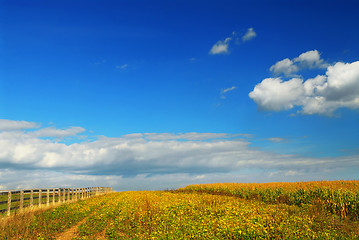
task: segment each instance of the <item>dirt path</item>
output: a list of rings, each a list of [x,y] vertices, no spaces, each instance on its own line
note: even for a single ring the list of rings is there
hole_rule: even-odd
[[[84,218],[84,219],[80,221],[75,225],[66,230],[58,235],[56,238],[56,240],[69,240],[74,238],[77,237],[78,231],[78,226],[79,226],[84,223],[85,223],[88,218],[92,216],[91,215]],[[105,230],[97,235],[96,234],[96,239],[101,240],[106,240],[105,234]]]
[[[79,222],[75,225],[61,233],[55,238],[58,240],[67,240],[72,239],[77,236],[78,230],[78,226],[85,222],[88,218],[89,217],[85,217],[84,219]]]

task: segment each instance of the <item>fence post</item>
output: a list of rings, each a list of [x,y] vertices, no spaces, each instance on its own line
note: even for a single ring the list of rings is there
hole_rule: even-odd
[[[66,200],[66,190],[64,187],[63,192],[63,201],[65,204]]]
[[[33,206],[33,191],[31,188],[30,193],[30,206]]]
[[[24,210],[23,209],[24,201],[24,192],[22,189],[20,192],[20,211]]]
[[[11,206],[11,191],[9,191],[8,194],[7,209],[7,216],[10,216]]]
[[[42,189],[39,189],[39,206],[41,206],[42,202],[41,204],[42,200]]]
[[[58,202],[61,203],[61,188],[58,188]]]
[[[50,196],[49,189],[45,190],[47,191],[47,201],[46,205],[49,206],[49,198]]]
[[[52,191],[52,203],[54,206],[55,202],[55,195],[56,197],[55,192],[55,188],[53,188]]]

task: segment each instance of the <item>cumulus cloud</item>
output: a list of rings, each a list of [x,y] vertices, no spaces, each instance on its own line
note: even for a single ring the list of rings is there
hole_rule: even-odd
[[[271,71],[276,75],[284,74],[286,76],[293,76],[300,70],[306,68],[325,68],[329,65],[322,60],[319,53],[317,50],[312,50],[301,54],[297,57],[293,59],[286,58],[280,61],[279,61],[270,67],[270,71]]]
[[[253,29],[254,28],[248,28],[248,29],[244,36],[242,36],[242,40],[243,42],[248,41],[254,38],[254,36],[255,38],[257,34],[256,33]]]
[[[324,61],[324,60],[320,58],[320,54],[319,53],[317,50],[311,50],[313,51],[308,51],[299,55],[297,58],[294,58],[294,62],[297,62],[301,64],[302,66],[312,68],[324,68],[328,66]]]
[[[287,58],[280,61],[270,67],[270,72],[271,70],[274,74],[279,75],[283,73],[286,76],[290,76],[297,72],[299,70],[298,66],[294,65],[293,61]]]
[[[302,80],[297,78],[294,78],[288,81],[284,81],[280,78],[266,78],[261,83],[256,85],[253,91],[249,93],[249,97],[255,101],[261,110],[276,111],[286,110],[290,109],[294,107],[294,105],[298,105],[300,101],[304,91],[303,89]]]
[[[229,42],[230,42],[232,38],[230,36],[223,41],[219,40],[216,44],[214,44],[210,50],[209,54],[215,55],[218,54],[228,54],[229,52],[228,48]]]
[[[275,73],[282,73],[287,76],[305,67],[310,68],[322,68],[326,65],[326,71],[324,75],[317,75],[316,77],[307,79],[306,80],[299,76],[294,77],[286,81],[281,77],[265,79],[254,87],[253,91],[249,93],[249,97],[255,102],[260,110],[275,111],[288,110],[297,106],[299,108],[298,113],[305,114],[316,114],[332,116],[337,109],[342,108],[359,109],[359,61],[351,63],[338,62],[333,65],[328,65],[319,57],[319,53],[315,50],[304,53],[292,61],[288,59],[278,62],[269,69]],[[297,66],[293,62],[302,64]]]

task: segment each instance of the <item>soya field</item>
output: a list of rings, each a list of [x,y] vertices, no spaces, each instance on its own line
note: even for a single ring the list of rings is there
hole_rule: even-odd
[[[354,181],[328,181],[285,183],[247,184],[231,183],[192,185],[174,191],[140,191],[111,193],[59,206],[55,208],[28,210],[20,214],[15,214],[8,218],[4,217],[0,218],[0,239],[359,239],[359,180]]]

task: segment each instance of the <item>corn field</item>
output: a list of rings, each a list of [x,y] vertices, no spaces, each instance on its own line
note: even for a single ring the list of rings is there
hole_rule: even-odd
[[[290,205],[302,206],[304,204],[311,204],[323,207],[324,208],[331,213],[335,213],[343,218],[349,217],[355,220],[359,219],[359,180],[343,181],[324,181],[298,182],[258,183],[220,183],[212,184],[190,185],[184,188],[179,189],[178,191],[191,192],[204,192],[214,194],[234,196],[245,199],[256,199],[268,203],[284,203]]]

